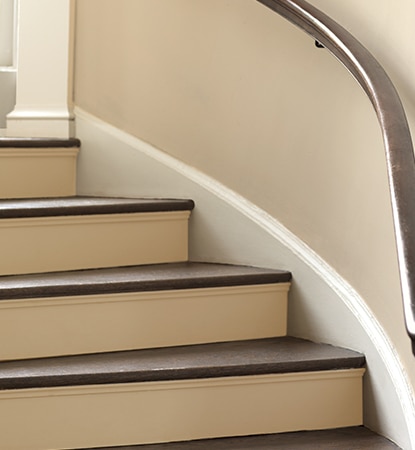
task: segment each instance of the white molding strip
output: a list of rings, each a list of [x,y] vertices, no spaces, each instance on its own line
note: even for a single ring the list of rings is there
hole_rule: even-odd
[[[7,135],[13,137],[59,137],[66,138],[71,137],[74,133],[74,115],[66,106],[60,107],[53,107],[38,105],[38,107],[27,107],[19,105],[11,112],[7,116]]]
[[[333,290],[361,325],[373,343],[388,372],[402,407],[412,447],[415,448],[415,394],[399,356],[387,335],[358,292],[332,267],[318,255],[312,249],[285,227],[276,219],[254,204],[216,180],[196,169],[159,150],[153,146],[111,125],[81,109],[77,106],[74,111],[76,117],[92,123],[98,128],[123,143],[133,148],[190,180],[222,201],[251,221],[288,249]]]

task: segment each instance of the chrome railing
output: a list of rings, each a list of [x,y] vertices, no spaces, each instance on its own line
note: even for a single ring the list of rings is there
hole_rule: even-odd
[[[412,348],[415,356],[415,161],[410,131],[402,104],[394,86],[385,71],[369,51],[345,29],[321,11],[303,0],[256,0],[290,21],[309,34],[329,51],[347,68],[364,90],[372,103],[377,115],[383,136],[386,157],[399,266],[406,327],[412,342]]]

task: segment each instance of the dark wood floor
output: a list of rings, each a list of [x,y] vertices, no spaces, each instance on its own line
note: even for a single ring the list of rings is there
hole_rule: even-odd
[[[275,435],[256,436],[237,438],[232,438],[205,440],[177,443],[159,444],[135,446],[106,448],[105,450],[199,450],[289,450],[394,450],[400,449],[391,442],[377,435],[362,427],[356,427],[334,430],[291,433],[286,433]]]

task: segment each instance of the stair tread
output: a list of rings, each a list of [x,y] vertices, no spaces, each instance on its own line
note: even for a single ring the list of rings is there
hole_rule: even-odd
[[[185,442],[116,447],[106,447],[105,450],[198,450],[204,449],[215,450],[309,450],[317,449],[336,450],[389,450],[398,449],[400,448],[387,439],[380,436],[363,427],[351,427],[339,429],[316,431],[306,431],[256,436],[223,438],[221,439],[211,439]],[[97,448],[93,450],[104,450],[104,448]]]
[[[191,211],[194,207],[194,201],[185,199],[156,199],[145,198],[141,199],[83,196],[76,196],[72,197],[64,197],[33,199],[0,199],[0,218],[17,218],[64,216],[131,213],[160,212],[175,211]]]
[[[71,148],[80,146],[80,140],[75,138],[44,138],[40,137],[36,138],[18,137],[0,137],[0,148]]]
[[[25,275],[14,275],[0,277],[0,300],[81,295],[90,295],[129,292],[156,291],[175,289],[188,289],[276,283],[289,282],[291,278],[290,272],[280,270],[266,269],[234,265],[192,262],[174,263],[86,270]]]
[[[241,341],[193,345],[174,347],[82,355],[4,362],[0,363],[0,389],[17,389],[43,387],[101,384],[225,377],[264,374],[289,373],[305,371],[337,370],[362,367],[365,362],[364,356],[353,351],[324,344],[320,344],[293,337],[279,337]]]

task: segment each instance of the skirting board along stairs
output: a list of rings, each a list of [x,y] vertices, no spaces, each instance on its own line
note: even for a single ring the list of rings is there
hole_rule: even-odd
[[[13,186],[5,187],[6,197],[0,200],[0,244],[3,248],[0,269],[0,338],[5,343],[0,350],[0,450],[44,450],[121,447],[130,448],[290,448],[288,438],[301,439],[301,430],[345,430],[318,432],[307,436],[330,436],[332,449],[352,438],[367,440],[366,448],[380,449],[392,444],[362,428],[362,379],[364,372],[364,356],[352,351],[286,336],[287,298],[291,274],[285,271],[188,261],[188,222],[194,203],[185,199],[138,199],[77,197],[70,189],[63,194],[52,182],[42,193]],[[74,141],[42,141],[46,148],[72,148]],[[39,140],[25,140],[26,152],[41,148]],[[75,171],[61,177],[74,185]],[[15,140],[16,148],[22,149],[22,140]],[[7,140],[7,149],[13,148],[13,141]],[[314,448],[322,448],[316,439]]]

